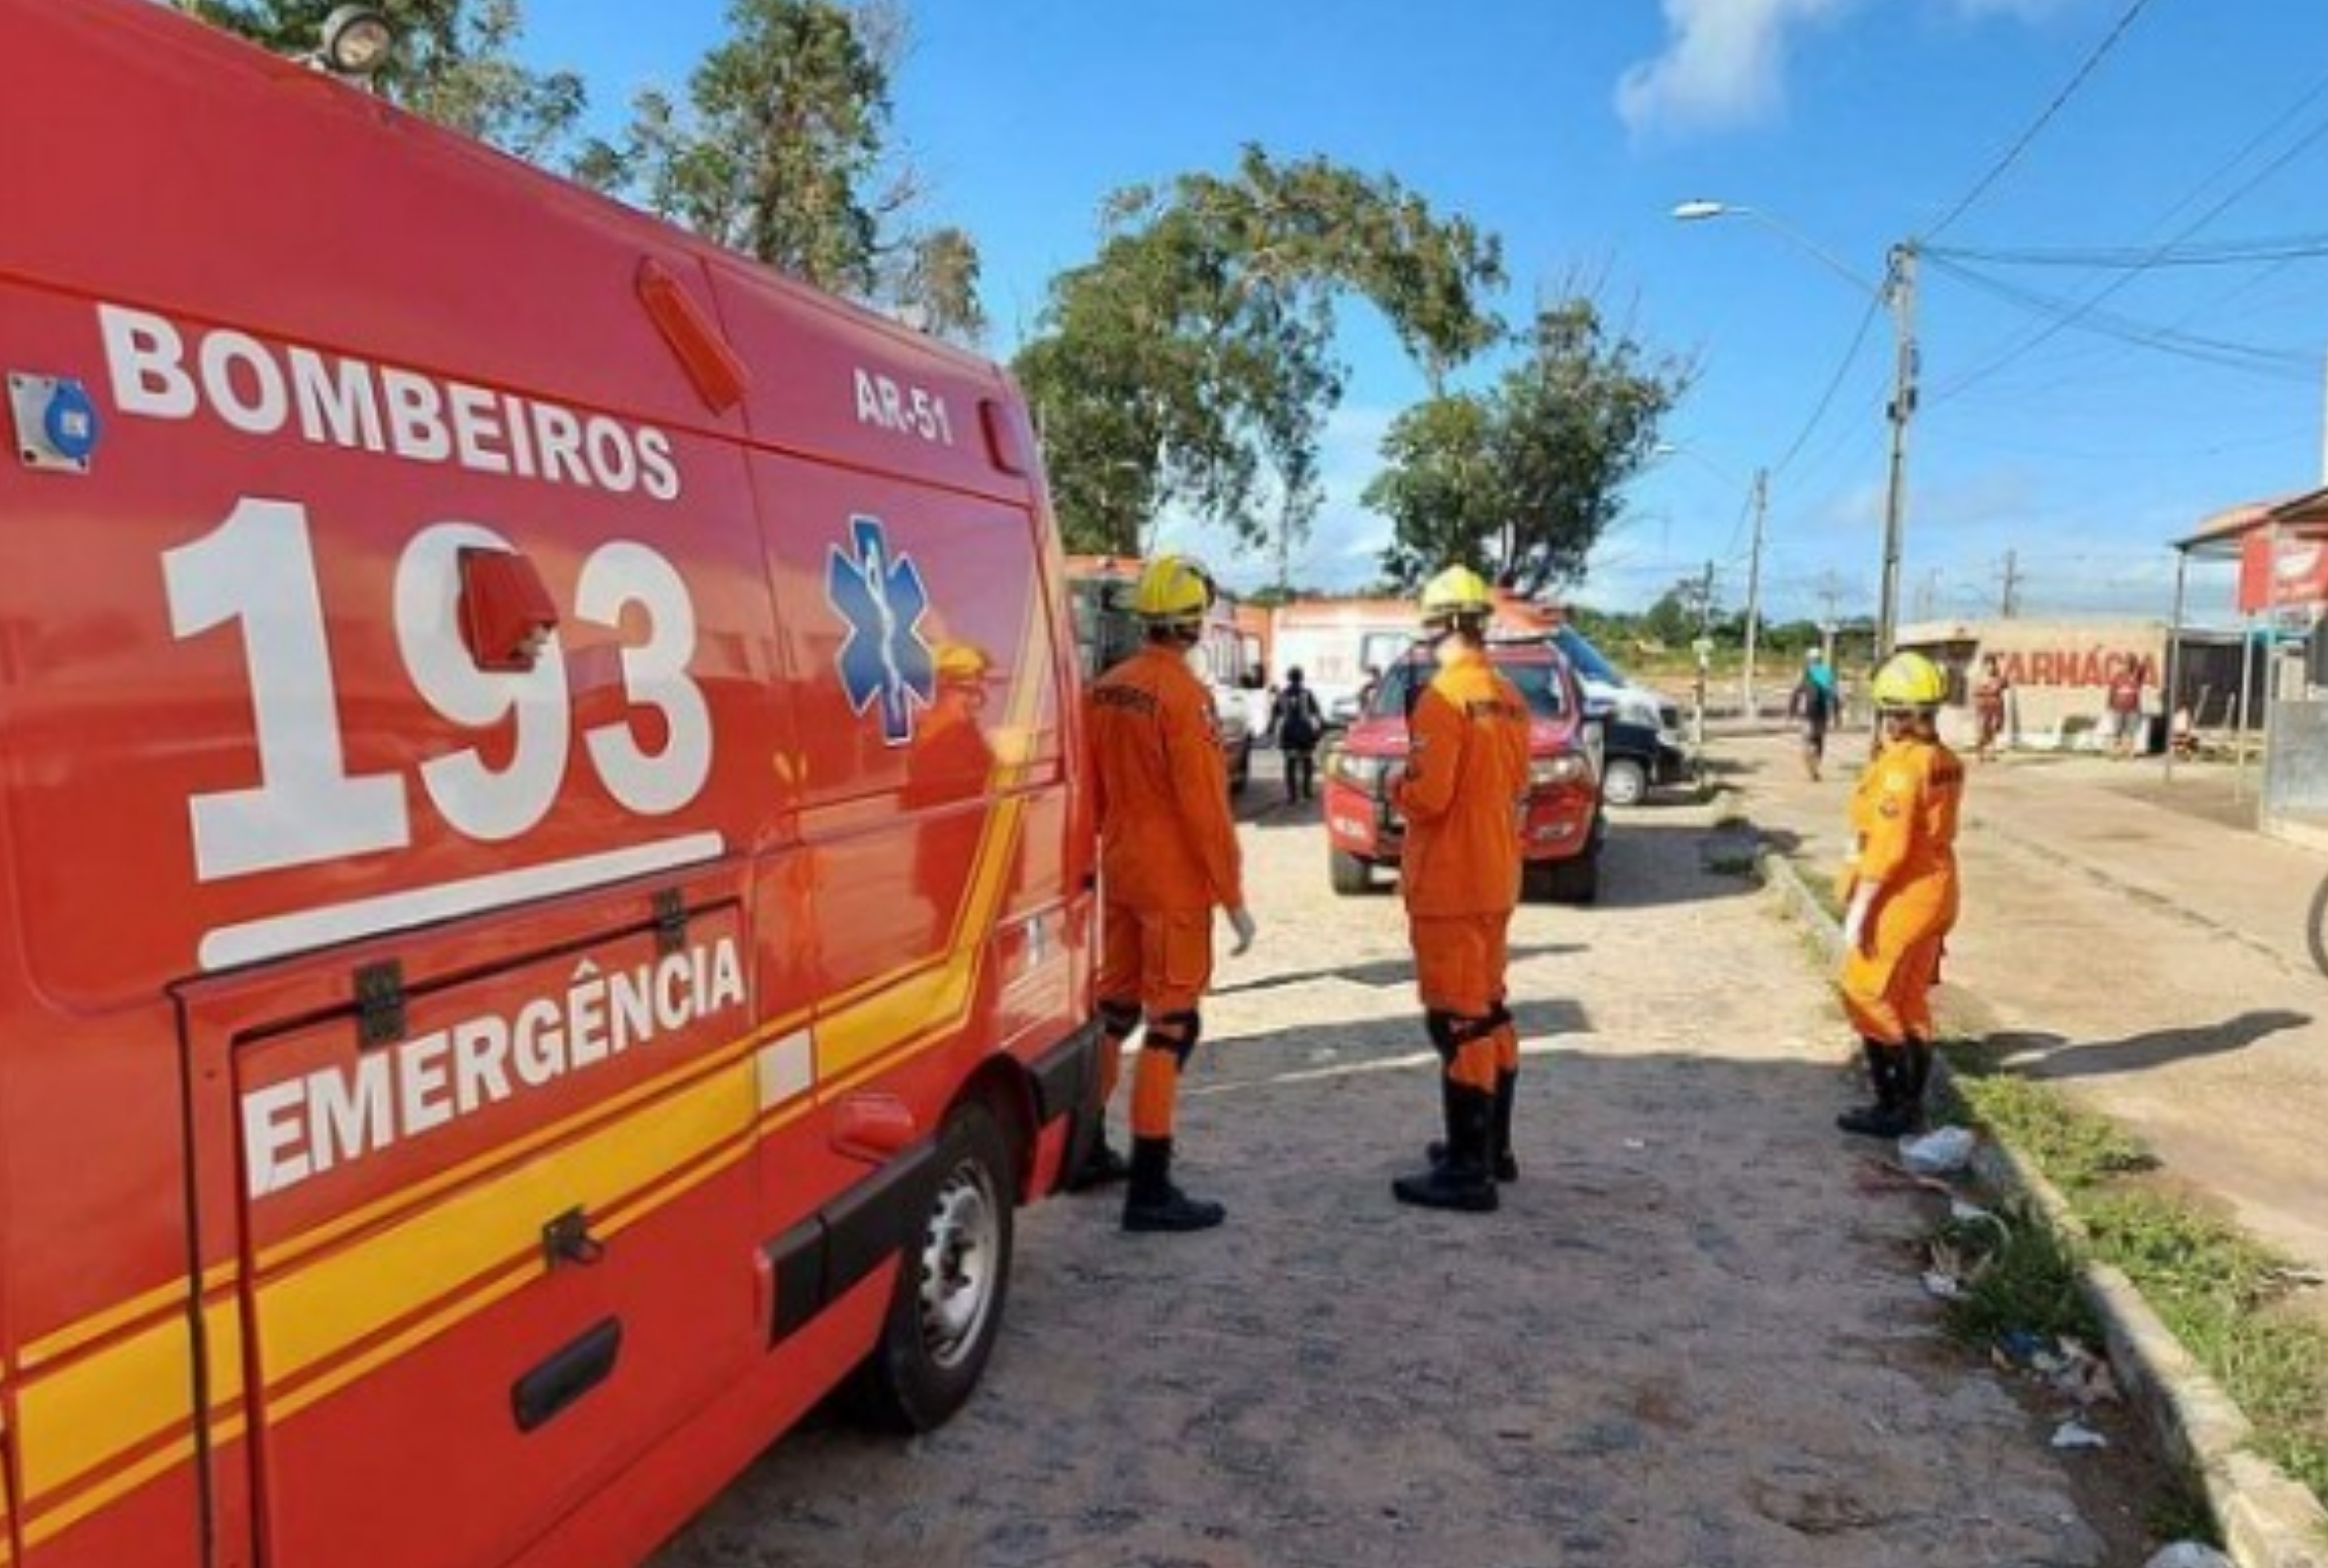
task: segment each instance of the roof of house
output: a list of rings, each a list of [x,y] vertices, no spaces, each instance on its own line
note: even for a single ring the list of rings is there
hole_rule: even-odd
[[[2251,532],[2276,524],[2328,525],[2328,486],[2267,500],[2250,501],[2225,508],[2205,518],[2195,533],[2173,544],[2174,549],[2188,551],[2232,543]]]

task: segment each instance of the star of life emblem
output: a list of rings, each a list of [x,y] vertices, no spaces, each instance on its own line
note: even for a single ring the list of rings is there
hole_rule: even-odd
[[[837,654],[838,671],[853,711],[860,715],[878,706],[884,743],[894,747],[912,742],[916,711],[934,700],[934,655],[919,625],[929,608],[929,594],[919,569],[909,556],[892,550],[880,519],[860,515],[850,520],[854,555],[836,545],[829,553],[827,597],[850,630]]]

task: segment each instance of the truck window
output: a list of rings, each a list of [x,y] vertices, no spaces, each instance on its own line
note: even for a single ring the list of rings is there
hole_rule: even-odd
[[[1497,667],[1519,690],[1534,714],[1545,718],[1559,718],[1565,710],[1565,699],[1556,663],[1542,659],[1520,661],[1497,661]],[[1410,692],[1429,681],[1432,666],[1421,659],[1407,659],[1386,669],[1368,711],[1372,717],[1403,717],[1407,710]]]

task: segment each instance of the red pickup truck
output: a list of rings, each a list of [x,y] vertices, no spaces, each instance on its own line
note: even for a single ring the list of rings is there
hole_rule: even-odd
[[[1523,894],[1582,905],[1597,898],[1605,825],[1600,805],[1597,749],[1580,687],[1566,661],[1546,637],[1532,636],[1488,643],[1488,657],[1519,690],[1530,707],[1530,792],[1517,822],[1524,859]],[[1376,867],[1395,868],[1401,859],[1404,824],[1385,794],[1385,779],[1403,763],[1409,746],[1406,713],[1434,670],[1428,657],[1419,653],[1391,667],[1327,761],[1324,818],[1329,840],[1331,883],[1336,892],[1347,895],[1368,890]]]

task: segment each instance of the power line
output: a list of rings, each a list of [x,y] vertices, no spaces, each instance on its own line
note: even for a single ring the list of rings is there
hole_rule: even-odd
[[[2014,286],[1959,265],[1934,258],[1934,265],[1963,283],[2050,320],[2046,336],[2071,326],[2145,347],[2226,367],[2290,380],[2311,380],[2315,355],[2185,333],[2098,308],[2096,298],[2076,303]],[[1951,397],[1991,371],[1976,371],[1948,389]]]
[[[1842,358],[1811,414],[1771,470],[1774,474],[1783,474],[1823,420],[1844,380],[1856,361],[1873,324],[1883,303],[1882,296],[1873,296]]]
[[[2094,270],[2164,268],[2286,263],[2296,260],[2328,257],[2328,234],[2309,234],[2267,239],[2223,241],[2192,246],[2039,249],[1926,248],[1926,254],[1955,260],[2012,266],[2068,267]]]
[[[2134,0],[2056,97],[1978,182],[1924,235],[1927,239],[1937,237],[1976,203],[2015,163],[2107,57],[2151,1]]]
[[[2238,167],[2324,92],[2328,92],[2328,78],[2314,84],[2172,205],[2159,220],[2161,224],[2182,211]],[[2280,153],[2274,160],[2152,250],[2167,254],[2328,133],[2328,122],[2322,123]],[[2042,326],[1979,367],[1935,391],[1929,400],[1936,405],[1950,399],[2050,341],[2070,322],[2064,318]],[[2086,300],[2086,309],[2095,307],[2149,269],[2137,266],[2129,268]]]

